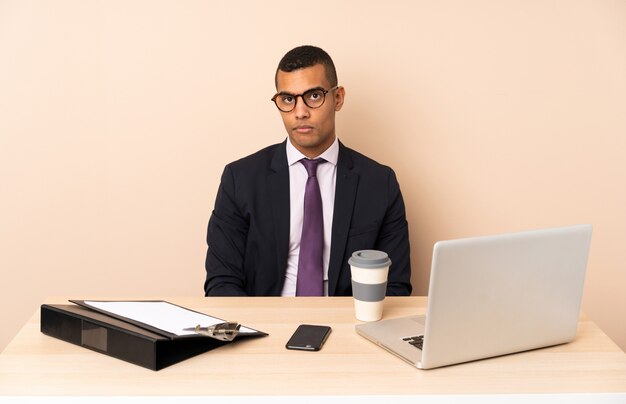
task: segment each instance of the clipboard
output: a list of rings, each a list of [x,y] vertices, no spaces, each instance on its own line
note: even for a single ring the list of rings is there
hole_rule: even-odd
[[[156,371],[219,347],[254,337],[268,336],[267,333],[245,327],[251,332],[239,333],[233,341],[223,341],[199,334],[177,335],[144,322],[100,309],[96,310],[90,307],[89,301],[74,300],[72,305],[41,305],[41,332],[46,335],[149,369]],[[174,305],[178,308],[203,316],[207,315]],[[136,301],[140,302],[165,302],[163,301]],[[211,316],[217,321],[222,320]]]
[[[105,300],[68,300],[73,303],[86,308],[129,323],[171,339],[195,337],[201,335],[191,331],[186,331],[182,329],[199,325],[204,327],[226,322],[226,320],[193,310],[162,300],[125,300],[121,301]],[[261,336],[268,335],[265,333],[242,325],[236,337]],[[167,318],[172,318],[171,322],[177,321],[177,324],[168,323]]]

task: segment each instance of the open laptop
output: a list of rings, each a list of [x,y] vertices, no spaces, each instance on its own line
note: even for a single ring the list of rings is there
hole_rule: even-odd
[[[358,333],[420,369],[428,369],[570,342],[576,333],[592,230],[591,224],[437,242],[434,246],[429,291],[429,298],[426,316],[416,316],[359,324],[355,328]]]

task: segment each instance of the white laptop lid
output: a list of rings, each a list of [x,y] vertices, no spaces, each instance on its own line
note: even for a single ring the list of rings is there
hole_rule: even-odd
[[[571,341],[576,334],[592,229],[590,225],[575,226],[493,236],[437,242],[434,246],[422,363],[422,367],[428,368],[553,345]]]
[[[537,348],[568,342],[572,340],[576,333],[592,228],[589,224],[574,226],[475,238],[441,241],[434,245],[422,357],[415,365],[424,369],[448,365]],[[379,340],[384,332],[375,329],[376,338],[367,336],[368,328],[376,328],[376,323],[357,325],[358,332],[387,348],[396,343]],[[382,339],[391,339],[400,337],[388,334]],[[383,326],[392,328],[393,319]],[[415,331],[421,331],[419,326],[415,326]],[[405,323],[407,319],[396,319]]]

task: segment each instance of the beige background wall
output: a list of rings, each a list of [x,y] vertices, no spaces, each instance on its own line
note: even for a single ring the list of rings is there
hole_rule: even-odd
[[[223,165],[286,137],[272,102],[274,69],[281,56],[292,47],[306,43],[321,45],[334,57],[348,100],[338,119],[338,135],[343,142],[396,169],[409,210],[415,294],[426,294],[432,245],[436,240],[580,223],[593,223],[594,231],[583,308],[622,348],[626,348],[626,158],[626,0],[512,1],[274,1],[48,1],[0,0],[0,307],[2,319],[0,350],[47,296],[124,297],[203,295],[205,232]]]

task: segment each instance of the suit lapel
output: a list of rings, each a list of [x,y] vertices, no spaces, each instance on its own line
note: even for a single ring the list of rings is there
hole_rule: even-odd
[[[286,154],[286,144],[284,141],[277,149],[270,164],[272,172],[268,176],[269,194],[272,210],[272,219],[274,224],[276,243],[276,248],[278,279],[284,282],[289,244],[290,210],[289,171]]]
[[[334,295],[336,290],[338,280],[341,269],[344,263],[342,262],[345,252],[352,215],[359,177],[356,173],[352,171],[353,164],[351,156],[346,148],[339,142],[339,154],[337,166],[335,197],[332,232],[331,239],[331,248],[328,277],[329,277],[329,295]]]

